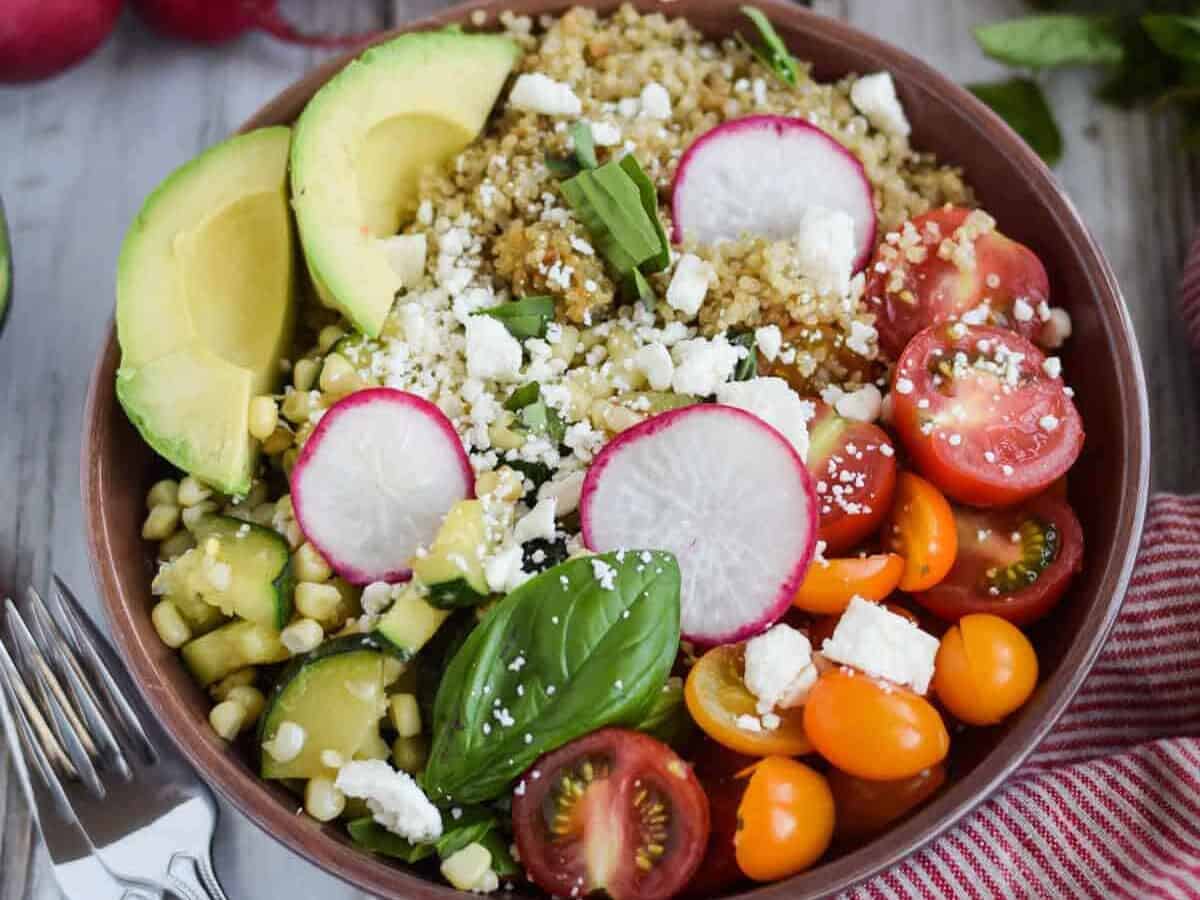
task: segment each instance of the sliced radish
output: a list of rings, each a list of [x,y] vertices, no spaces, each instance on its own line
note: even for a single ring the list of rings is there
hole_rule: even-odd
[[[680,160],[673,187],[674,243],[682,243],[685,237],[706,245],[737,238],[745,234],[762,235],[775,240],[794,238],[800,230],[805,208],[816,207],[847,213],[853,219],[857,252],[854,269],[862,269],[875,247],[876,222],[873,190],[862,164],[846,147],[802,118],[763,115],[737,119],[715,127],[698,138]]]
[[[685,638],[704,645],[736,641],[760,632],[778,620],[788,608],[814,553],[818,521],[816,496],[808,469],[791,444],[770,426],[743,410],[719,405],[698,405],[660,414],[621,434],[602,450],[586,475],[580,507],[584,543],[595,552],[640,547],[668,550],[677,556],[683,577],[681,629]]]
[[[355,392],[329,408],[305,444],[291,475],[291,493],[296,519],[302,531],[338,573],[353,584],[406,580],[412,575],[408,565],[418,548],[431,542],[443,518],[454,503],[473,495],[474,475],[468,458],[453,425],[435,405],[413,394],[385,387]]]

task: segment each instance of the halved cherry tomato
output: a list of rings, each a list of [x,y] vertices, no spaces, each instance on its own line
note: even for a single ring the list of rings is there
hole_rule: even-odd
[[[804,708],[805,729],[816,750],[834,766],[852,775],[872,780],[896,780],[910,777],[942,761],[949,751],[949,735],[937,710],[925,699],[906,689],[882,683],[866,675],[838,668],[823,675],[811,692]]]
[[[737,864],[734,841],[738,826],[738,810],[745,788],[745,778],[738,779],[735,772],[725,772],[718,776],[714,775],[706,776],[697,763],[696,772],[708,796],[710,813],[710,836],[701,864],[684,891],[683,896],[703,900],[708,900],[723,894],[746,877]],[[757,761],[751,759],[736,772],[743,772]]]
[[[857,596],[873,601],[882,601],[897,588],[905,568],[904,559],[896,554],[882,554],[872,556],[817,560],[812,563],[794,599],[794,606],[809,612],[820,614],[834,614],[843,612],[852,597]]]
[[[1016,626],[996,615],[972,614],[964,617],[943,636],[936,659],[933,686],[938,697],[946,708],[961,721],[974,725],[995,725],[1026,702],[1036,685],[1038,674],[1038,660],[1032,644]]]
[[[532,881],[548,893],[557,896],[583,896],[601,890],[614,900],[663,900],[678,893],[697,870],[709,837],[708,797],[688,765],[667,746],[643,733],[611,727],[592,733],[539,758],[513,795],[512,817],[519,855]]]
[[[1083,542],[1082,528],[1068,503],[1049,493],[1019,506],[995,510],[955,509],[958,551],[954,566],[939,584],[913,597],[921,606],[945,620],[954,622],[971,613],[991,613],[1023,626],[1045,616],[1061,598],[1074,576],[1082,568]]]
[[[742,872],[755,881],[774,881],[788,877],[806,869],[819,859],[831,843],[834,824],[834,800],[825,778],[810,767],[789,758],[768,756],[745,773],[748,778],[737,812],[737,829],[734,839],[736,861]]]
[[[924,803],[943,785],[946,779],[945,765],[938,764],[904,779],[893,781],[873,781],[852,776],[835,768],[830,770],[826,777],[834,798],[836,813],[835,833],[839,839],[854,841],[861,840],[874,836]]]
[[[897,488],[890,519],[884,528],[884,540],[891,550],[905,559],[905,568],[899,583],[900,589],[907,592],[925,590],[940,582],[952,568],[957,551],[957,536],[953,512],[945,497],[929,482],[909,472],[901,472],[897,480]]]
[[[960,319],[968,311],[979,309],[988,323],[1011,328],[1032,340],[1043,325],[1044,304],[1050,295],[1047,273],[1037,256],[1027,247],[993,230],[981,234],[976,222],[968,221],[972,211],[959,207],[944,207],[919,216],[881,243],[871,264],[864,296],[869,309],[875,314],[881,347],[894,359],[916,333],[933,324]],[[948,252],[955,244],[965,249],[962,265],[952,257],[945,259],[939,251],[945,240]],[[1013,313],[1018,298],[1025,304],[1019,316]]]
[[[831,555],[847,553],[878,530],[891,505],[896,475],[896,462],[892,440],[883,430],[873,424],[842,418],[827,404],[817,403],[815,416],[809,423],[809,447],[807,465],[816,483],[819,517],[818,539],[826,543],[825,552]]]
[[[757,717],[757,700],[744,685],[744,644],[718,646],[711,649],[694,665],[688,676],[685,687],[685,701],[690,714],[700,728],[712,739],[734,751],[757,757],[773,755],[796,756],[811,752],[812,746],[805,734],[802,709],[775,710],[781,720],[779,727],[773,730],[751,731],[738,726],[737,719],[743,715]]]
[[[1007,329],[957,324],[935,326],[916,335],[901,355],[893,379],[893,423],[918,470],[948,495],[963,503],[981,507],[1011,505],[1043,491],[1070,468],[1081,452],[1084,440],[1082,420],[1060,378],[1050,376],[1043,368],[1045,357],[1034,345]]]

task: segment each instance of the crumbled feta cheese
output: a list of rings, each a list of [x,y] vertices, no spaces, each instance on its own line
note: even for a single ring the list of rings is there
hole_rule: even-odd
[[[677,264],[666,295],[668,305],[690,317],[694,317],[700,308],[708,291],[710,285],[716,276],[713,266],[694,254],[687,253],[680,258]]]
[[[851,102],[876,128],[888,134],[904,137],[911,133],[911,127],[896,92],[894,82],[889,72],[880,72],[859,78],[851,88]]]
[[[778,355],[782,346],[782,333],[778,325],[769,325],[755,329],[755,339],[757,348],[769,362],[774,362]]]
[[[1012,310],[1014,319],[1019,322],[1028,322],[1033,320],[1035,313],[1034,307],[1029,304],[1024,298],[1018,298],[1014,301]]]
[[[1071,318],[1065,309],[1056,307],[1051,309],[1049,318],[1042,327],[1039,338],[1039,343],[1044,347],[1050,349],[1059,349],[1071,336],[1073,328]]]
[[[513,537],[518,544],[537,539],[552,540],[555,535],[556,502],[554,498],[539,499],[533,509],[519,520],[514,528]]]
[[[731,378],[739,359],[738,348],[730,344],[722,334],[711,339],[699,338],[678,342],[672,350],[676,365],[671,387],[676,393],[689,394],[700,397],[712,396],[719,386]]]
[[[582,102],[568,84],[556,81],[540,73],[526,73],[518,77],[509,96],[509,103],[515,108],[552,116],[578,116],[582,110]]]
[[[757,716],[753,716],[746,714],[741,714],[735,720],[735,724],[739,729],[753,733],[758,733],[763,730],[761,721]]]
[[[599,558],[592,558],[591,563],[594,576],[604,590],[612,591],[615,587],[616,570],[609,565],[603,560]]]
[[[402,234],[380,240],[380,245],[389,264],[398,277],[403,288],[410,288],[419,283],[425,272],[427,249],[427,239],[424,233],[410,235]]]
[[[820,206],[809,206],[802,211],[795,241],[797,252],[795,263],[799,271],[814,281],[821,292],[844,297],[848,293],[854,264],[858,255],[853,218],[843,211],[826,209]]]
[[[518,341],[500,321],[490,316],[472,315],[466,321],[466,349],[468,372],[472,378],[500,380],[514,380],[518,378],[522,362],[522,348]]]
[[[288,720],[281,722],[272,738],[262,743],[262,749],[273,759],[279,763],[287,763],[296,759],[302,751],[306,742],[307,735],[305,730],[300,724]]]
[[[832,636],[824,641],[821,651],[828,660],[859,669],[867,673],[908,687],[921,694],[926,692],[934,671],[934,661],[940,644],[937,638],[921,630],[910,620],[879,605],[854,596],[839,621]]]
[[[717,389],[717,399],[719,403],[745,410],[774,428],[793,445],[802,460],[807,458],[809,439],[807,424],[815,414],[815,405],[810,401],[801,399],[784,379],[776,377],[759,377],[745,381],[722,384]]]
[[[440,838],[443,830],[441,815],[409,774],[394,770],[383,760],[350,761],[339,770],[335,785],[347,797],[364,799],[373,816],[374,821],[389,831],[415,843],[428,842]]]
[[[613,123],[602,121],[594,121],[589,123],[594,143],[598,146],[606,147],[617,146],[622,142],[622,134],[620,128]]]
[[[647,118],[661,120],[669,119],[672,114],[671,99],[666,89],[660,84],[656,82],[651,82],[643,87],[640,95],[641,115]]]
[[[1044,430],[1048,432],[1052,432],[1057,429],[1060,423],[1059,419],[1052,415],[1045,415],[1039,419],[1039,426]]]
[[[838,414],[844,418],[866,422],[875,422],[879,417],[882,406],[882,395],[878,388],[872,384],[867,384],[851,393],[844,394],[836,400],[835,407]]]
[[[896,392],[902,395],[906,395],[912,393],[914,389],[914,384],[911,379],[905,377],[901,377],[896,380],[895,387]]]
[[[393,587],[389,583],[380,581],[369,584],[363,589],[360,601],[363,611],[371,615],[377,615],[383,612],[390,604],[392,600],[391,591]]]
[[[850,332],[845,342],[847,348],[858,355],[870,358],[872,354],[872,345],[876,340],[878,335],[875,327],[855,320],[851,322]]]
[[[484,562],[484,576],[490,591],[497,593],[507,593],[514,588],[515,584],[523,580],[522,564],[523,560],[523,552],[519,543],[514,542],[502,548]]]
[[[1057,357],[1049,357],[1044,360],[1042,367],[1045,374],[1051,378],[1060,378],[1062,373],[1062,367],[1061,360]]]
[[[665,345],[659,342],[654,342],[641,347],[634,355],[634,364],[646,377],[652,390],[663,391],[670,389],[675,368],[674,362],[669,351]]]
[[[776,708],[787,709],[803,704],[809,692],[817,680],[818,674],[812,660],[812,649],[808,638],[801,632],[785,624],[778,624],[766,632],[749,640],[745,646],[744,681],[748,690],[757,698],[757,709],[760,714],[767,714]]]
[[[539,500],[551,499],[555,501],[556,505],[555,509],[558,516],[567,516],[578,508],[581,497],[582,488],[586,473],[582,471],[576,471],[543,483],[539,489],[538,494]]]

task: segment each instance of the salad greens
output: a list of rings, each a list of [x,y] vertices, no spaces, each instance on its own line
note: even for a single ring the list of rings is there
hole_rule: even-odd
[[[531,296],[479,311],[483,314],[497,319],[503,323],[512,336],[520,340],[545,337],[548,326],[554,319],[555,311],[555,299],[549,296]]]
[[[547,404],[541,396],[539,383],[531,382],[514,392],[504,404],[504,409],[517,413],[517,427],[532,433],[543,434],[555,444],[561,443],[565,436],[566,426],[558,412]]]
[[[760,62],[774,73],[781,81],[790,86],[796,86],[798,79],[798,67],[795,59],[765,14],[755,7],[747,5],[740,8],[742,13],[749,18],[754,25],[762,42],[761,46],[753,45],[738,32],[737,36],[740,42],[750,50]]]
[[[445,670],[434,708],[433,743],[422,783],[436,804],[484,802],[500,795],[539,755],[607,725],[635,725],[645,718],[658,697],[675,659],[679,642],[680,574],[677,560],[669,553],[632,550],[573,559],[538,575],[497,603],[461,646]]]
[[[969,89],[981,100],[995,111],[1049,164],[1053,165],[1062,157],[1063,141],[1061,133],[1042,92],[1035,81],[1027,78],[1017,77],[1003,82],[971,85]]]
[[[693,732],[692,721],[687,711],[684,698],[684,682],[678,678],[670,678],[655,696],[652,704],[642,720],[637,725],[635,729],[646,733],[672,746],[680,746],[682,740]]]
[[[738,381],[746,381],[758,376],[757,353],[757,339],[754,331],[745,331],[735,334],[729,334],[728,339],[729,343],[740,347],[744,347],[747,351],[746,356],[740,359],[734,371],[733,380]]]
[[[354,841],[370,851],[411,864],[424,860],[436,854],[444,860],[473,843],[480,843],[488,850],[492,859],[491,866],[499,878],[513,876],[520,872],[508,848],[508,842],[501,831],[501,822],[495,811],[479,806],[472,806],[459,809],[459,815],[443,814],[443,835],[434,841],[415,844],[385,829],[368,816],[347,822],[347,830]]]

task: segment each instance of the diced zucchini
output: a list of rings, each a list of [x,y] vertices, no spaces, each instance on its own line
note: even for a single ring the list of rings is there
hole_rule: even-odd
[[[229,590],[217,595],[215,605],[244,619],[278,629],[285,627],[291,617],[293,584],[290,549],[285,538],[273,530],[226,516],[206,516],[192,529],[199,549],[204,551],[207,539],[214,538],[218,541],[217,559],[228,564],[232,571],[232,583]]]
[[[484,601],[489,593],[485,575],[483,561],[491,549],[488,539],[482,502],[478,500],[465,500],[457,503],[450,509],[428,553],[412,560],[413,573],[430,589],[430,604],[441,607],[454,607],[475,605]]]
[[[289,658],[289,652],[280,641],[278,630],[248,621],[236,621],[224,625],[184,645],[181,651],[184,662],[193,676],[201,686],[205,687],[235,671],[250,666],[280,662]]]
[[[392,652],[404,659],[409,659],[425,645],[452,612],[432,606],[415,586],[410,585],[403,590],[377,624],[374,633],[387,641]]]
[[[324,751],[335,751],[343,760],[349,760],[378,738],[378,725],[386,710],[385,644],[372,635],[351,635],[329,641],[292,663],[280,677],[260,721],[258,746],[271,740],[283,721],[292,722],[304,729],[306,737],[302,751],[293,759],[283,764],[264,751],[261,762],[261,776],[273,779],[336,777],[336,771],[325,765],[321,758]]]
[[[190,629],[193,636],[202,636],[230,620],[220,609],[208,603],[194,592],[184,590],[167,592],[166,598],[174,604]]]

